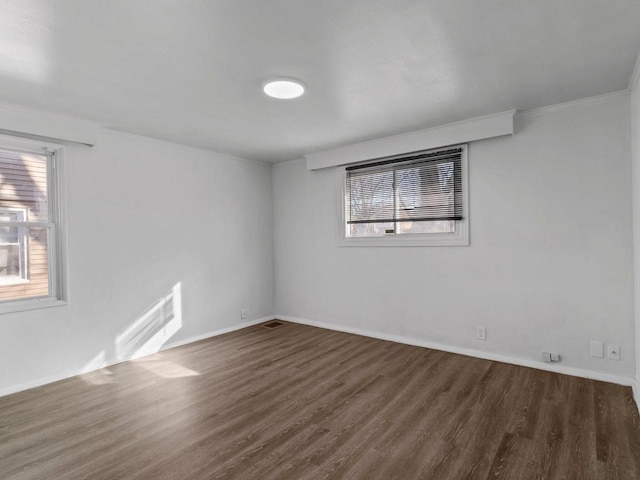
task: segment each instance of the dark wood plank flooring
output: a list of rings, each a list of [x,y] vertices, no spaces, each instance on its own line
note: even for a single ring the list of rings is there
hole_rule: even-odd
[[[232,479],[361,479],[366,480],[463,479],[640,479],[640,418],[629,388],[453,354],[287,323],[273,330],[256,326],[6,397],[0,398],[0,478],[5,480]]]

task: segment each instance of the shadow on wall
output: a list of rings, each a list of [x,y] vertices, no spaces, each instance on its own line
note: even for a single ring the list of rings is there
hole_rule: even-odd
[[[177,282],[167,294],[156,301],[145,310],[136,321],[121,334],[117,336],[115,344],[117,359],[122,361],[158,352],[167,341],[181,329],[182,323],[181,283]]]

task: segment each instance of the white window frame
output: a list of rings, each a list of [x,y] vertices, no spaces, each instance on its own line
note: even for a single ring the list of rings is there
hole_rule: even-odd
[[[16,222],[16,226],[29,227],[42,227],[47,229],[48,261],[48,295],[44,296],[21,299],[12,299],[0,301],[0,314],[67,305],[66,276],[64,270],[66,254],[64,234],[63,197],[62,183],[64,164],[64,145],[43,141],[5,135],[0,135],[0,149],[9,150],[24,153],[47,154],[47,182],[48,210],[49,218],[47,222]]]
[[[364,237],[351,237],[347,235],[346,202],[346,169],[348,165],[336,168],[340,189],[339,198],[341,226],[338,241],[339,246],[385,247],[392,246],[396,247],[409,246],[470,246],[469,231],[470,216],[469,203],[468,157],[468,145],[455,145],[448,147],[443,147],[431,150],[436,151],[448,148],[462,148],[461,162],[462,172],[463,205],[464,219],[455,221],[455,232],[445,233],[419,234],[399,234],[395,233],[378,236]]]

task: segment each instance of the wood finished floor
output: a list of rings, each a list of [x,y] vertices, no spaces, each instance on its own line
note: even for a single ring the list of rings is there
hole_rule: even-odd
[[[0,478],[4,480],[233,479],[385,479],[509,479],[640,479],[640,419],[629,388],[500,363],[293,324],[272,330],[256,326],[13,395],[0,398]]]

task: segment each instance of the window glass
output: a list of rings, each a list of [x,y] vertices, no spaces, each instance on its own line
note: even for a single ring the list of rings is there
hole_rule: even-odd
[[[0,302],[37,297],[50,296],[49,261],[49,247],[50,233],[54,227],[50,221],[48,181],[50,160],[46,154],[0,150]]]
[[[414,152],[396,156],[384,157],[344,167],[344,239],[354,238],[358,240],[354,245],[468,245],[468,206],[466,162],[466,145]],[[372,241],[366,242],[369,237]]]

